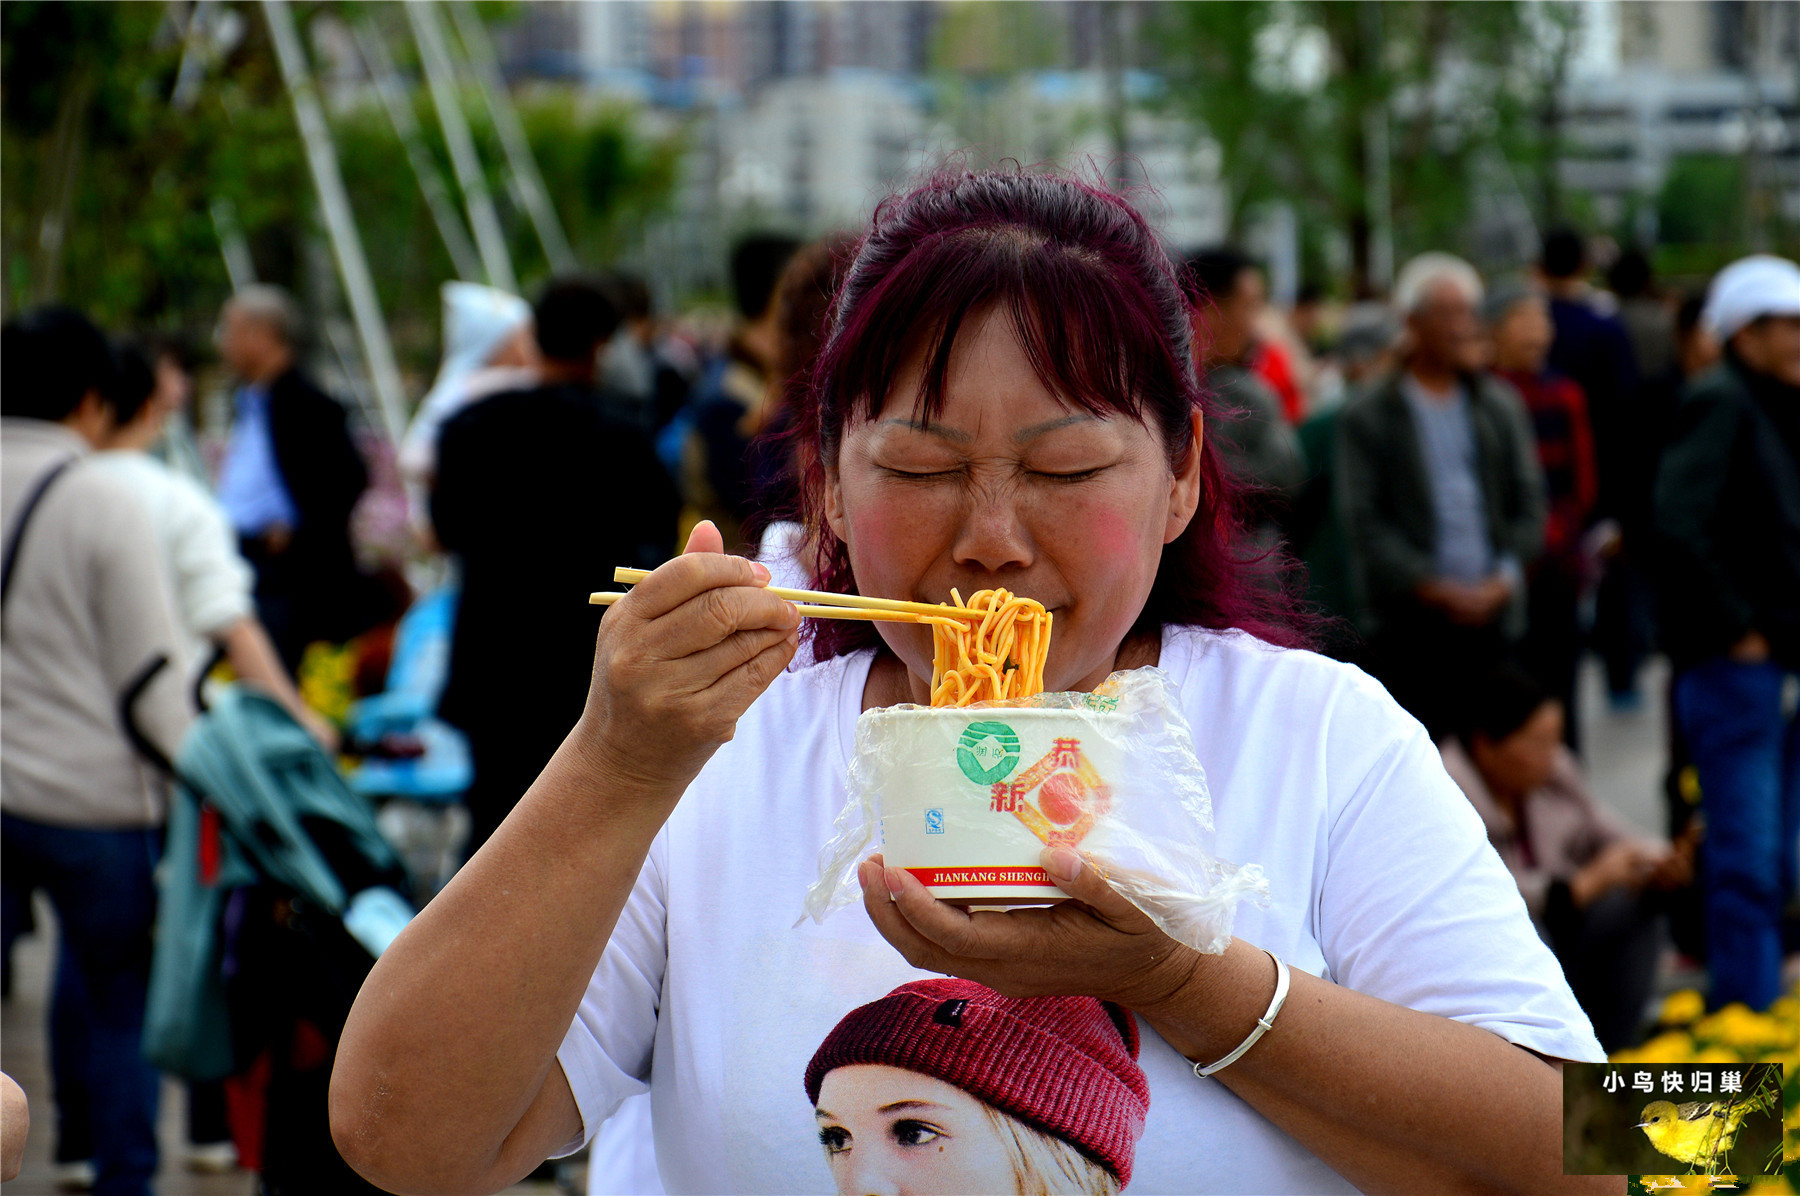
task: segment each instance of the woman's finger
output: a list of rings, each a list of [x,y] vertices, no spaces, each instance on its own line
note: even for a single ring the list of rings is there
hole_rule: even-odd
[[[686,546],[683,554],[702,553],[724,554],[724,546],[722,534],[712,520],[701,520],[691,531]]]
[[[747,629],[735,633],[713,646],[691,655],[659,666],[672,686],[678,685],[699,692],[715,686],[734,671],[754,660],[764,652],[794,637],[794,630],[777,627]]]
[[[879,856],[859,866],[858,876],[863,888],[865,908],[878,931],[909,965],[922,970],[952,975],[952,958],[933,942],[921,935],[899,911],[886,886]]]
[[[733,721],[749,707],[787,667],[797,650],[797,639],[789,634],[720,678],[706,693],[719,695],[721,708],[737,712],[732,717]]]
[[[936,899],[923,884],[903,868],[884,868],[884,881],[892,894],[894,907],[918,934],[952,957],[965,960],[1021,960],[1029,955],[1029,935],[1047,912],[1040,910],[990,911],[968,911]]]
[[[733,585],[703,590],[658,620],[652,633],[646,636],[645,656],[656,661],[676,661],[705,652],[742,632],[763,629],[778,629],[784,634],[799,627],[801,619],[793,603],[776,597],[761,588]]]
[[[767,585],[770,575],[766,567],[742,557],[719,553],[694,551],[674,558],[654,570],[615,606],[645,621],[661,618],[706,591],[723,587],[761,587]]]

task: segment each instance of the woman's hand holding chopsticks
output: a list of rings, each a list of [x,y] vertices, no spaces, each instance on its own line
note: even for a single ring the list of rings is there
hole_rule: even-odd
[[[705,521],[692,532],[685,553],[654,570],[607,612],[598,635],[592,683],[579,731],[596,767],[642,791],[666,794],[669,808],[715,750],[732,737],[738,719],[788,664],[796,652],[800,616],[795,605],[768,591],[769,570],[744,558],[723,554],[720,533]]]

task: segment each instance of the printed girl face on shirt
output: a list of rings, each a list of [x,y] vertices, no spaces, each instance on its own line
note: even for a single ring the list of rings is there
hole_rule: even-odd
[[[839,1193],[848,1196],[924,1196],[928,1194],[1005,1193],[1017,1191],[1018,1177],[999,1127],[983,1102],[951,1084],[922,1074],[885,1065],[866,1064],[835,1068],[823,1078],[815,1114],[826,1155]]]
[[[1104,420],[1061,401],[1035,373],[1007,313],[994,310],[967,321],[948,362],[943,412],[922,429],[913,421],[925,369],[922,352],[903,366],[876,418],[847,427],[829,489],[827,518],[847,547],[861,593],[933,602],[999,585],[1043,603],[1055,616],[1046,680],[1050,690],[1092,689],[1111,671],[1118,648],[1148,598],[1164,545],[1183,532],[1198,503],[1198,464],[1176,477],[1158,433],[1122,414]],[[930,628],[883,621],[878,631],[915,678],[930,678],[933,652]]]

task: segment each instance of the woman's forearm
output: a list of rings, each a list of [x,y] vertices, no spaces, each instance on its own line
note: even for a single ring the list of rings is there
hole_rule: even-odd
[[[571,735],[495,835],[382,955],[364,983],[343,1032],[331,1085],[331,1120],[339,1150],[366,1176],[397,1191],[492,1191],[523,1174],[580,1128],[554,1059],[673,796],[634,793],[583,755],[579,731]],[[538,1100],[549,1078],[548,1102],[561,1098],[560,1113]]]
[[[262,624],[253,614],[240,619],[218,634],[216,640],[223,649],[226,659],[240,679],[263,690],[292,715],[330,753],[336,751],[339,741],[337,729],[306,705]]]
[[[266,631],[254,615],[247,615],[217,634],[216,638],[230,666],[240,679],[258,686],[292,712],[303,708],[302,700]]]
[[[1620,1193],[1622,1177],[1562,1176],[1561,1077],[1558,1068],[1485,1030],[1393,1004],[1295,970],[1286,1002],[1270,1030],[1239,1060],[1202,1083],[1219,1081],[1366,1193]],[[1223,956],[1197,957],[1191,980],[1153,1009],[1138,1011],[1187,1058],[1210,1064],[1234,1050],[1266,1010],[1275,986],[1275,968],[1265,951],[1236,939]]]

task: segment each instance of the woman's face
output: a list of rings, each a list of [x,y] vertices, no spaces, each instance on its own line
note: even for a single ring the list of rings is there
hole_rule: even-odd
[[[491,353],[484,364],[490,367],[534,367],[540,363],[541,358],[534,338],[532,325],[528,322],[522,324]]]
[[[175,356],[166,354],[158,357],[154,369],[155,388],[149,401],[165,416],[174,414],[188,406],[192,392],[192,380]]]
[[[947,1082],[895,1067],[869,1064],[840,1067],[828,1073],[822,1082],[815,1117],[838,1192],[844,1196],[874,1196],[1013,1192],[1017,1185],[1012,1159],[1000,1132],[981,1101]]]
[[[1545,300],[1538,296],[1529,296],[1515,303],[1492,328],[1494,364],[1499,368],[1535,374],[1542,370],[1554,338],[1554,329]]]
[[[1002,310],[969,320],[947,368],[944,411],[923,430],[913,421],[925,365],[922,352],[902,368],[876,418],[847,427],[830,484],[826,517],[846,546],[862,594],[931,602],[950,601],[953,586],[966,598],[980,589],[1002,587],[1043,603],[1055,616],[1045,684],[1052,690],[1089,690],[1112,670],[1117,650],[1148,598],[1164,545],[1179,536],[1195,513],[1199,495],[1198,451],[1177,477],[1159,435],[1124,415],[1099,418],[1059,401],[1033,371],[1008,316]],[[879,633],[908,668],[917,700],[924,703],[933,657],[930,629],[883,621]]]
[[[1522,796],[1530,793],[1549,781],[1555,770],[1558,750],[1562,743],[1564,716],[1561,702],[1548,699],[1513,733],[1496,742],[1477,732],[1470,746],[1470,757],[1496,795]]]

